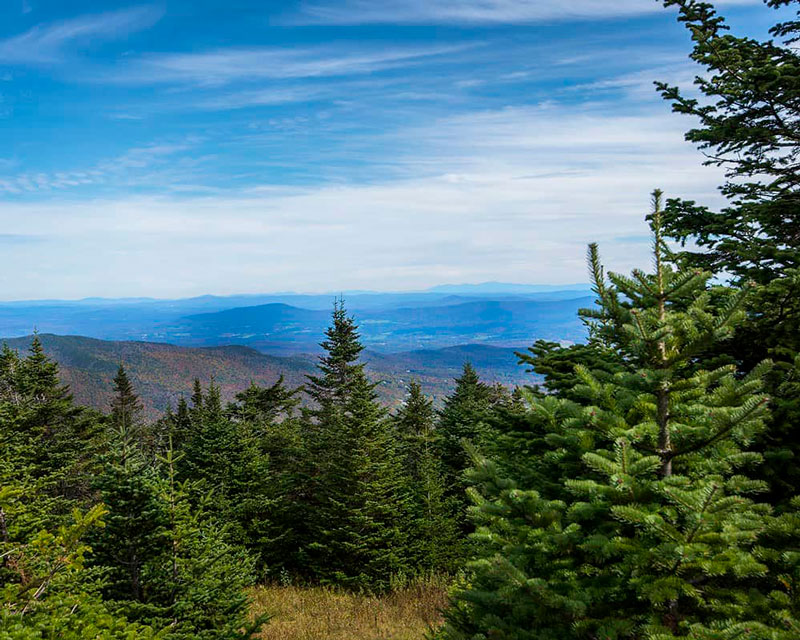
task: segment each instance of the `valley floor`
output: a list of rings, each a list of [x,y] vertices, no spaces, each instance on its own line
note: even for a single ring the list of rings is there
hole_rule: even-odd
[[[382,596],[370,596],[354,594],[323,587],[265,586],[253,590],[253,613],[258,614],[267,612],[273,615],[260,637],[266,640],[423,640],[427,631],[441,622],[441,610],[447,602],[447,589],[444,584],[426,581]]]

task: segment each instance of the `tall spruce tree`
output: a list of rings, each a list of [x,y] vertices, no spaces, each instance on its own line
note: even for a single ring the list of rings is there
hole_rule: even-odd
[[[399,452],[406,478],[409,501],[408,528],[408,546],[411,563],[418,572],[454,572],[463,551],[462,538],[456,514],[461,502],[447,496],[443,466],[438,454],[439,434],[436,429],[436,414],[432,400],[424,395],[418,382],[412,381],[408,388],[408,396],[393,418],[394,426],[400,446]]]
[[[218,519],[229,524],[230,535],[235,542],[250,546],[254,550],[264,547],[262,538],[257,532],[258,526],[270,504],[271,478],[268,456],[260,451],[260,444],[251,423],[238,421],[227,415],[222,406],[219,387],[212,381],[206,391],[195,385],[193,407],[190,411],[191,433],[186,437],[178,464],[181,481],[193,480],[193,486],[199,490],[198,497],[210,491],[214,497],[212,515]]]
[[[47,515],[47,522],[41,520],[40,525],[52,530],[65,518],[69,520],[72,509],[78,506],[86,506],[91,497],[90,485],[96,462],[94,454],[97,448],[102,446],[103,435],[102,420],[98,413],[75,405],[68,387],[60,382],[58,365],[47,356],[41,338],[36,334],[26,357],[21,357],[6,346],[0,354],[0,402],[7,410],[2,426],[4,442],[20,442],[20,451],[24,451],[24,466],[37,492],[38,512]]]
[[[129,603],[129,607],[149,603],[151,599],[143,573],[145,566],[157,556],[164,541],[164,528],[166,524],[166,510],[159,497],[158,473],[143,451],[141,443],[129,432],[131,422],[117,418],[119,422],[112,428],[108,450],[102,458],[103,468],[95,479],[94,486],[107,510],[104,520],[105,526],[95,532],[90,540],[93,550],[93,563],[106,572],[105,596],[110,599]],[[153,612],[144,612],[145,617]]]
[[[767,410],[761,380],[767,364],[742,377],[729,365],[706,371],[696,366],[696,355],[730,336],[732,325],[741,320],[741,295],[721,310],[710,304],[707,272],[672,269],[660,226],[660,197],[657,192],[653,216],[655,273],[609,274],[607,282],[593,246],[590,255],[599,308],[582,311],[628,367],[608,378],[581,367],[576,371],[581,383],[577,401],[529,394],[529,436],[542,449],[527,458],[529,470],[511,478],[507,467],[473,452],[474,512],[481,555],[471,564],[475,575],[468,586],[458,591],[442,637],[448,638],[499,638],[520,639],[607,638],[786,639],[796,637],[800,628],[787,607],[792,587],[768,572],[762,543],[771,523],[769,507],[752,499],[764,486],[746,473],[760,458],[746,449],[762,426]],[[521,454],[519,449],[506,452],[506,458]]]
[[[192,486],[192,481],[179,481],[175,464],[177,458],[170,445],[160,463],[159,498],[167,515],[158,556],[151,559],[145,567],[144,575],[151,591],[150,600],[159,606],[158,617],[152,621],[169,630],[167,637],[174,640],[195,639],[212,640],[247,639],[255,636],[269,616],[259,616],[252,620],[248,614],[250,601],[244,589],[252,584],[255,561],[241,546],[233,543],[228,532],[229,526],[213,516],[214,494]]]
[[[455,389],[446,399],[437,426],[440,436],[441,456],[449,482],[455,487],[462,487],[462,475],[468,464],[468,458],[464,445],[464,440],[475,441],[480,438],[491,402],[491,388],[481,381],[474,367],[468,362],[463,365],[462,373],[455,381]]]
[[[143,408],[138,396],[134,391],[133,387],[122,364],[120,364],[116,375],[113,381],[113,396],[110,417],[112,427],[116,430],[126,433],[131,437],[135,437],[140,426],[139,422]]]
[[[455,390],[446,398],[437,423],[437,439],[438,455],[442,464],[447,497],[454,507],[454,514],[459,526],[465,534],[471,530],[471,526],[466,517],[466,512],[469,502],[466,493],[467,484],[464,473],[470,465],[467,448],[470,443],[480,445],[492,439],[487,437],[489,429],[488,424],[494,396],[494,389],[481,381],[477,372],[468,361],[463,366],[462,375],[455,380]]]
[[[300,423],[296,410],[300,402],[299,398],[300,388],[288,389],[282,376],[272,385],[263,389],[252,383],[247,389],[236,396],[236,402],[229,405],[227,412],[238,427],[253,442],[254,460],[262,466],[260,471],[252,466],[252,482],[258,482],[258,491],[251,488],[240,503],[239,516],[245,527],[246,546],[257,555],[259,575],[274,578],[288,574],[300,574],[302,570],[297,563],[298,548],[305,526],[302,507],[303,485],[301,472],[304,452]]]
[[[686,253],[693,263],[716,272],[723,271],[764,284],[800,268],[800,224],[795,214],[800,196],[800,159],[797,152],[800,135],[800,111],[798,75],[800,59],[796,46],[800,32],[800,21],[777,22],[771,30],[773,39],[762,41],[746,36],[734,36],[723,18],[709,2],[694,0],[665,0],[664,6],[678,8],[679,18],[691,34],[694,45],[690,58],[704,69],[705,75],[696,76],[694,96],[687,96],[678,87],[656,83],[664,98],[672,103],[674,111],[694,118],[699,124],[685,135],[706,152],[707,163],[726,168],[728,180],[720,189],[730,204],[716,212],[690,201],[671,200],[664,215],[665,233],[683,240],[691,238],[702,249]],[[764,4],[773,8],[797,6],[796,0],[766,0]]]
[[[306,454],[304,498],[308,525],[307,537],[301,553],[314,578],[356,588],[382,589],[388,586],[393,575],[404,568],[403,554],[404,542],[403,515],[406,511],[400,462],[389,425],[377,400],[375,391],[358,359],[362,349],[355,321],[347,315],[343,302],[337,301],[334,307],[331,324],[321,345],[325,351],[318,362],[319,375],[309,377],[307,391],[316,406],[305,415],[303,428]]]

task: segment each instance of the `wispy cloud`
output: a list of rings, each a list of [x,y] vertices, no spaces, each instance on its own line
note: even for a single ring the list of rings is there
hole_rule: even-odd
[[[154,24],[162,15],[162,10],[152,6],[142,6],[119,11],[83,16],[59,22],[38,25],[19,35],[0,41],[0,63],[23,64],[49,64],[61,61],[66,53],[99,41],[118,39]]]
[[[195,53],[154,54],[143,57],[117,76],[118,81],[128,83],[184,83],[197,85],[216,86],[244,80],[337,77],[375,72],[417,64],[427,59],[460,51],[475,45],[458,44],[409,47],[378,47],[356,51],[338,46],[291,47],[231,48]]]
[[[699,154],[683,140],[680,119],[665,122],[662,112],[627,113],[562,105],[491,110],[436,119],[423,126],[402,129],[380,137],[381,159],[394,161],[396,173],[367,183],[319,184],[289,187],[266,183],[222,190],[202,196],[195,193],[133,197],[129,192],[100,199],[0,203],[0,222],[9,234],[31,234],[44,227],[55,234],[42,267],[41,256],[18,249],[12,259],[41,282],[26,281],[24,287],[40,286],[40,295],[187,295],[195,293],[269,289],[418,288],[444,281],[480,281],[489,280],[575,282],[585,277],[584,245],[598,239],[610,267],[622,271],[647,262],[647,243],[630,241],[632,236],[647,235],[644,219],[650,190],[658,185],[668,192],[714,204],[719,171],[701,166]],[[23,287],[0,276],[6,295],[20,297]],[[167,146],[144,153],[172,159]],[[201,273],[195,268],[199,262],[208,267]]]
[[[577,19],[604,19],[645,14],[662,10],[661,3],[650,0],[536,0],[449,0],[445,2],[437,2],[430,0],[349,0],[344,2],[324,0],[320,2],[309,1],[303,4],[300,14],[293,17],[291,21],[328,24],[359,24],[382,23],[423,24],[458,23],[462,24],[479,23],[531,23]],[[718,4],[757,4],[761,0],[723,0]]]
[[[153,144],[133,148],[121,155],[84,169],[74,169],[50,172],[25,172],[12,175],[0,175],[0,192],[12,195],[43,194],[50,192],[110,184],[118,187],[122,184],[132,186],[143,183],[162,186],[177,175],[176,169],[191,163],[191,158],[185,159],[176,156],[191,149],[194,143],[191,139],[185,142],[173,144]],[[0,169],[4,168],[0,161]]]

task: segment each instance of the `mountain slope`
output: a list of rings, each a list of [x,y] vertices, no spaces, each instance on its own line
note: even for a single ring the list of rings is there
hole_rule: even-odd
[[[113,377],[120,363],[124,364],[150,418],[155,417],[169,405],[174,407],[181,396],[188,397],[195,377],[207,385],[213,377],[225,400],[230,400],[253,381],[262,386],[272,384],[283,374],[289,387],[303,385],[306,375],[315,371],[316,357],[308,354],[287,357],[268,355],[245,346],[224,346],[196,348],[159,343],[123,341],[107,341],[84,337],[40,334],[46,353],[59,363],[63,381],[69,384],[78,402],[104,410],[109,406]],[[470,361],[486,381],[511,385],[529,383],[534,379],[517,365],[513,350],[477,345],[466,345],[460,347],[393,354],[366,352],[364,358],[371,378],[379,384],[377,389],[383,401],[391,407],[404,397],[407,383],[412,378],[421,381],[426,392],[440,401],[450,390],[465,361]],[[12,348],[24,353],[31,342],[29,337],[6,340]]]

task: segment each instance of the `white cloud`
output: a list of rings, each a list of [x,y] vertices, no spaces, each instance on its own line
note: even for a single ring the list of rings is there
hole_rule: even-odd
[[[333,2],[324,0],[320,2],[308,1],[302,6],[301,14],[293,19],[299,23],[348,24],[392,23],[410,24],[471,23],[530,23],[578,19],[602,19],[640,15],[663,10],[661,3],[654,0],[450,0],[443,1],[425,0],[350,0],[343,2]],[[723,0],[718,4],[756,4],[761,0]]]
[[[155,23],[161,17],[161,12],[150,6],[144,6],[119,11],[83,16],[59,22],[38,25],[22,34],[0,41],[0,63],[25,64],[47,64],[61,61],[65,52],[72,48],[87,45],[97,41],[121,38]]]
[[[176,167],[186,163],[174,156],[192,149],[195,140],[188,139],[183,142],[172,144],[153,144],[133,148],[115,158],[100,162],[86,169],[73,169],[51,172],[25,172],[12,175],[0,175],[0,192],[14,195],[40,193],[91,185],[102,185],[108,183],[124,184],[132,186],[146,182],[152,185],[163,184],[176,177]],[[0,159],[0,170],[14,168],[16,163],[6,164]],[[155,173],[160,180],[155,181]]]
[[[110,295],[182,295],[276,290],[409,289],[450,281],[575,282],[585,280],[584,254],[586,242],[597,240],[611,269],[622,270],[648,265],[647,245],[624,240],[647,232],[643,221],[652,188],[714,204],[719,176],[717,169],[700,167],[701,156],[682,140],[682,120],[659,113],[620,114],[559,106],[495,110],[443,119],[385,136],[378,142],[408,177],[371,183],[287,188],[271,185],[204,196],[126,197],[52,202],[7,202],[0,204],[0,222],[5,233],[22,235],[50,234],[51,240],[35,253],[28,247],[7,247],[7,256],[26,277],[22,280],[7,272],[0,277],[4,297]]]
[[[470,45],[435,45],[412,47],[382,47],[369,50],[355,51],[333,46],[293,47],[228,48],[196,53],[151,54],[143,57],[122,73],[115,72],[116,81],[130,83],[185,83],[209,86],[221,85],[244,80],[334,77],[369,73],[417,64],[426,59],[464,50]]]

